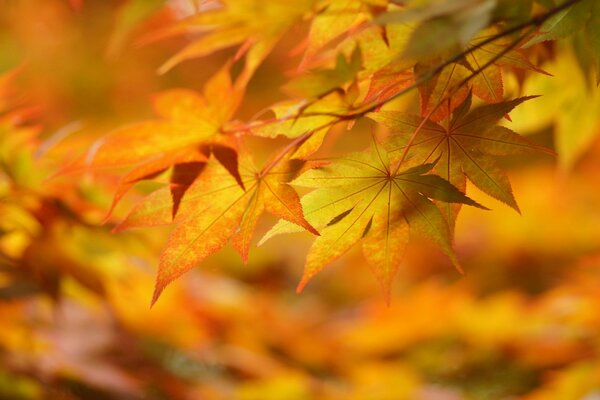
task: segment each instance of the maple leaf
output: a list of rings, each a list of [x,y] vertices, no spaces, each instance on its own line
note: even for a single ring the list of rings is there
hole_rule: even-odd
[[[208,159],[206,154],[199,149],[185,149],[183,150],[170,152],[166,154],[136,167],[128,172],[119,179],[113,199],[113,201],[105,219],[106,220],[110,217],[114,209],[118,203],[129,190],[138,182],[143,180],[152,179],[172,166],[185,163],[196,162],[206,162]]]
[[[357,46],[347,61],[343,53],[338,54],[334,68],[318,70],[306,73],[292,80],[285,85],[283,89],[290,94],[308,98],[319,97],[332,92],[334,90],[355,79],[362,66],[362,57],[360,47]]]
[[[246,263],[253,234],[259,218],[265,211],[318,235],[318,231],[304,218],[299,196],[286,182],[297,174],[304,163],[299,161],[281,160],[260,170],[256,170],[251,161],[246,160],[240,166],[244,172],[240,175],[246,189],[242,188],[221,164],[210,160],[202,172],[186,189],[179,203],[174,200],[172,194],[173,187],[166,187],[151,194],[135,207],[116,230],[121,230],[134,227],[174,223],[176,224],[160,257],[158,276],[152,303],[156,301],[165,287],[172,281],[221,248],[230,240],[242,258]],[[179,207],[174,213],[174,206]]]
[[[490,23],[496,1],[480,0],[456,0],[446,2],[427,4],[425,6],[409,7],[405,9],[395,10],[382,14],[378,18],[379,23],[404,23],[415,20],[421,21],[413,31],[404,49],[403,56],[417,58],[422,61],[453,49],[464,47],[473,36]]]
[[[153,160],[170,152],[193,147],[213,141],[219,141],[218,136],[221,128],[231,117],[241,100],[242,92],[233,86],[229,74],[228,64],[208,81],[202,94],[186,89],[174,89],[159,93],[153,99],[154,112],[160,118],[132,124],[118,129],[100,140],[85,161],[83,167],[94,168],[101,168],[130,165]]]
[[[302,198],[302,205],[307,220],[320,231],[321,235],[314,242],[308,254],[302,279],[298,286],[300,292],[310,279],[327,265],[342,255],[362,238],[364,255],[383,288],[385,298],[389,299],[391,281],[398,267],[409,238],[409,230],[413,230],[433,240],[451,259],[456,266],[460,268],[452,248],[448,226],[439,210],[430,199],[462,203],[482,207],[462,193],[447,181],[436,175],[426,175],[434,167],[435,162],[398,170],[393,159],[389,160],[386,153],[379,151],[376,144],[367,151],[353,154],[337,159],[331,164],[309,170],[291,183],[297,185],[316,189]],[[260,244],[277,234],[296,232],[301,229],[281,220],[263,237]]]
[[[363,69],[370,74],[392,63],[399,62],[406,63],[412,66],[415,62],[415,60],[400,56],[412,31],[412,27],[402,24],[393,24],[385,26],[367,26],[350,35],[338,45],[337,50],[346,54],[350,54],[355,47],[360,47],[363,61]]]
[[[471,73],[465,66],[457,63],[452,63],[441,70],[440,73],[430,77],[431,71],[441,62],[438,60],[430,60],[432,61],[417,63],[414,68],[415,81],[425,81],[418,86],[420,97],[420,107],[422,116],[428,116],[433,121],[440,121],[447,117],[451,112],[463,102],[469,93],[469,88],[463,83],[468,81]],[[444,103],[448,106],[440,107]]]
[[[199,12],[199,13],[153,35],[153,39],[185,34],[189,32],[202,32],[202,36],[192,42],[164,63],[159,69],[159,73],[165,73],[176,65],[185,60],[207,56],[216,51],[238,45],[242,45],[238,51],[239,55],[247,51],[244,79],[248,79],[276,44],[284,33],[306,13],[310,10],[317,0],[298,0],[294,1],[272,0],[257,1],[253,0],[223,0],[221,4],[213,5]]]
[[[597,6],[597,1],[593,0],[580,0],[554,14],[549,18],[540,26],[539,33],[528,42],[525,46],[530,46],[534,44],[549,40],[556,40],[561,38],[565,38],[587,26],[588,20],[594,24],[594,17],[600,15],[600,7]]]
[[[223,128],[229,121],[241,101],[243,91],[231,83],[228,63],[205,84],[203,95],[189,89],[174,89],[159,93],[153,99],[154,112],[160,118],[136,123],[117,129],[100,140],[87,156],[66,167],[62,173],[84,169],[97,169],[135,165],[134,169],[130,171],[120,179],[111,207],[106,217],[109,218],[114,208],[126,192],[138,181],[151,178],[173,166],[193,162],[205,162],[211,151],[238,182],[242,186],[237,164],[236,139],[231,135],[221,134]]]
[[[414,76],[412,70],[416,60],[400,56],[412,31],[412,27],[402,24],[392,24],[385,26],[368,26],[354,33],[339,44],[337,51],[344,54],[351,54],[356,48],[360,48],[362,61],[362,68],[356,78],[359,87],[365,86],[369,89],[364,96],[363,103],[370,103],[375,101],[383,103],[414,83]]]
[[[585,57],[580,57],[579,62],[583,64],[587,73],[587,68],[593,68],[596,75],[596,84],[600,86],[600,3],[595,0],[582,0],[578,1],[564,2],[558,7],[564,7],[549,17],[540,27],[538,34],[529,40],[525,46],[527,47],[545,41],[563,39],[582,31],[582,35],[574,38],[576,43],[579,41],[578,45],[584,47],[583,52],[586,53]]]
[[[342,120],[350,120],[349,127],[353,124],[352,118],[346,117],[357,109],[360,92],[358,81],[358,77],[362,67],[362,54],[361,47],[354,44],[349,55],[345,57],[344,52],[340,51],[337,55],[333,68],[327,69],[317,69],[290,81],[282,88],[288,93],[305,98],[298,100],[281,102],[269,108],[275,115],[275,119],[251,122],[247,127],[254,135],[273,138],[280,135],[290,138],[294,138],[307,134],[312,134],[293,154],[293,158],[305,159],[319,148],[325,136],[331,127]]]
[[[248,127],[255,136],[274,138],[281,135],[290,138],[297,138],[305,135],[309,135],[308,139],[302,142],[292,155],[292,158],[305,159],[316,151],[321,145],[326,135],[335,124],[342,121],[356,109],[355,105],[357,97],[355,86],[351,85],[346,92],[340,89],[331,92],[309,102],[305,100],[282,102],[269,108],[275,115],[274,119],[250,123]],[[349,121],[350,127],[353,121]]]
[[[344,113],[348,111],[348,107],[339,93],[335,92],[313,102],[307,106],[305,101],[288,101],[280,103],[269,108],[275,114],[275,118],[271,120],[259,121],[248,124],[253,134],[261,137],[274,138],[280,135],[290,138],[295,138],[303,135],[308,132],[312,132],[319,127],[335,122],[338,118],[330,114]]]
[[[476,38],[471,42],[462,59],[443,68],[440,73],[430,77],[431,72],[441,63],[441,59],[417,63],[414,68],[415,80],[424,80],[424,82],[418,85],[421,103],[421,114],[424,118],[427,114],[431,120],[438,122],[443,120],[464,102],[470,92],[487,103],[496,103],[502,101],[504,97],[504,87],[502,73],[502,67],[510,67],[516,69],[533,71],[547,75],[547,73],[534,65],[518,50],[505,51],[512,44],[504,38],[479,46],[493,34],[485,34]],[[397,80],[401,85],[406,78],[399,76]]]
[[[367,8],[368,4],[365,4],[364,0],[327,0],[321,12],[316,15],[311,22],[307,40],[308,43],[301,66],[306,64],[314,55],[326,45],[336,38],[347,33],[354,27],[366,21],[370,18],[370,14]]]
[[[406,62],[395,62],[388,65],[374,73],[370,80],[368,92],[364,99],[365,103],[376,101],[383,105],[386,101],[391,99],[399,94],[414,84],[414,76]]]
[[[514,38],[502,37],[494,37],[499,34],[498,30],[494,28],[490,28],[472,40],[465,54],[464,65],[474,74],[468,85],[474,95],[487,103],[501,102],[504,97],[504,88],[502,72],[502,68],[508,67],[521,70],[529,70],[548,75],[548,73],[531,63],[521,49],[511,49],[507,52],[507,48],[513,46]],[[495,38],[490,43],[483,43],[491,38]]]
[[[470,91],[479,98],[488,103],[503,101],[504,89],[502,69],[507,67],[520,70],[529,70],[545,74],[547,73],[530,62],[521,50],[509,48],[515,46],[514,39],[502,36],[497,28],[489,28],[470,41],[463,51],[455,54],[456,61],[447,65],[444,57],[431,57],[417,62],[403,56],[398,59],[399,54],[396,50],[395,56],[388,64],[376,70],[370,79],[370,88],[364,101],[368,102],[376,99],[381,105],[417,84],[420,96],[421,114],[437,122],[445,118],[464,101]]]
[[[495,124],[516,106],[533,97],[523,97],[508,101],[480,106],[471,110],[471,94],[454,112],[450,121],[444,126],[432,121],[425,121],[420,117],[396,111],[384,111],[368,114],[370,118],[390,128],[393,134],[388,143],[388,150],[394,153],[404,153],[412,135],[418,126],[422,125],[410,149],[409,156],[413,160],[426,163],[433,159],[439,159],[434,170],[464,193],[466,186],[466,178],[483,191],[520,212],[507,176],[496,163],[497,156],[520,154],[532,151],[551,151],[529,141],[506,127]],[[447,210],[448,223],[453,228],[459,206]]]

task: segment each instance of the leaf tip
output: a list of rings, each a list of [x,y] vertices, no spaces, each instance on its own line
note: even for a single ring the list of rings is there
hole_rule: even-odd
[[[459,273],[460,274],[464,276],[465,274],[465,272],[460,262],[454,252],[453,250],[451,253],[447,253],[452,263],[455,268]]]
[[[311,277],[305,274],[302,278],[300,282],[298,284],[296,288],[296,294],[301,294],[305,287],[309,281]]]
[[[507,202],[508,206],[515,210],[519,215],[522,215],[522,213],[519,206],[518,205],[516,200],[512,194],[511,192],[511,198],[509,202]]]
[[[256,245],[256,247],[260,247],[265,243],[267,242],[270,237],[266,233],[258,242]]]
[[[465,272],[461,264],[455,255],[452,258],[451,256],[452,263],[453,265],[460,275],[465,275]]]
[[[475,203],[471,205],[473,206],[480,209],[487,211],[491,211],[491,208],[485,206],[475,201],[473,202]]]
[[[304,227],[310,232],[317,236],[321,236],[318,230],[312,226],[312,225],[307,222],[304,225]]]
[[[163,291],[165,286],[164,285],[157,282],[155,286],[155,287],[152,298],[150,304],[150,308],[154,308],[153,307],[159,298]]]
[[[118,202],[118,200],[116,196],[115,197],[109,209],[103,218],[101,222],[102,225],[106,225],[112,216],[115,208]]]
[[[106,225],[109,221],[112,215],[112,209],[105,214],[100,223],[102,225]]]
[[[391,305],[391,282],[387,282],[382,285],[383,289],[383,292],[382,292],[384,299],[385,305],[389,308]]]
[[[384,293],[384,300],[386,307],[390,308],[391,304],[391,294],[389,293]]]
[[[164,75],[165,74],[171,70],[178,62],[178,61],[171,58],[165,62],[157,69],[156,73],[160,76]]]
[[[112,228],[110,232],[113,234],[117,234],[122,232],[128,229],[129,227],[127,223],[127,220],[125,220],[118,224],[113,228]]]

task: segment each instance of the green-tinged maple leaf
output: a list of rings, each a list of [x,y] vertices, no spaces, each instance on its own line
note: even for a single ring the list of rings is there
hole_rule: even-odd
[[[295,191],[287,182],[296,175],[304,163],[284,160],[278,162],[271,168],[267,167],[257,171],[249,161],[241,165],[244,190],[220,163],[209,161],[200,175],[196,170],[186,171],[186,164],[181,164],[182,173],[190,172],[195,181],[174,183],[149,195],[133,209],[117,230],[121,230],[134,227],[176,223],[160,259],[157,281],[153,302],[157,300],[163,289],[172,281],[224,246],[231,239],[232,244],[246,263],[253,234],[259,218],[265,210],[278,217],[291,222],[317,235],[317,230],[304,219],[299,197]],[[181,185],[187,187],[179,201],[173,197],[173,189]]]
[[[352,85],[347,92],[337,90],[309,102],[303,100],[283,102],[270,108],[275,115],[274,120],[256,121],[247,126],[255,136],[274,138],[281,135],[290,138],[296,138],[306,134],[312,133],[309,138],[298,147],[292,155],[293,158],[304,159],[315,152],[320,147],[325,136],[333,125],[343,120],[345,116],[351,113],[355,108],[356,95],[352,90]]]
[[[506,50],[513,44],[514,38],[506,37],[501,37],[495,38],[499,33],[497,29],[488,29],[480,35],[473,39],[469,44],[463,63],[473,75],[467,86],[472,90],[473,94],[485,102],[490,103],[501,102],[504,98],[504,87],[502,69],[507,67],[519,70],[528,70],[548,75],[547,73],[530,62],[522,50],[518,49],[514,49]],[[483,44],[483,42],[492,38],[495,39],[489,43]]]
[[[117,187],[113,202],[108,214],[107,219],[118,202],[129,189],[140,180],[151,178],[173,166],[193,162],[203,162],[207,160],[207,156],[212,152],[215,156],[238,182],[242,186],[238,170],[235,137],[221,134],[222,129],[232,116],[241,100],[242,92],[231,83],[228,64],[206,83],[203,94],[187,89],[174,89],[159,93],[153,99],[154,112],[160,118],[130,125],[120,128],[101,139],[87,156],[68,166],[63,172],[85,169],[97,169],[135,165],[135,168],[122,177]]]
[[[370,118],[388,127],[394,135],[389,140],[388,149],[393,154],[404,153],[412,135],[419,125],[423,124],[410,148],[409,156],[412,160],[424,163],[440,158],[434,170],[464,193],[467,178],[481,190],[519,211],[508,177],[496,163],[497,156],[521,154],[535,150],[549,151],[531,142],[507,128],[496,125],[505,115],[518,105],[532,97],[524,97],[509,101],[480,106],[471,110],[471,95],[455,110],[450,120],[444,126],[432,121],[423,121],[423,118],[400,112],[386,111],[369,114]],[[451,227],[453,226],[459,207],[449,207],[446,214]]]
[[[530,46],[545,41],[563,39],[574,35],[581,32],[586,47],[584,51],[587,55],[579,61],[585,62],[584,68],[594,68],[596,75],[596,83],[600,85],[600,3],[595,0],[580,0],[556,13],[546,20],[539,29],[539,33],[527,42],[526,46]]]
[[[264,137],[275,137],[280,135],[293,138],[312,133],[310,137],[294,152],[293,158],[304,159],[316,151],[320,146],[325,136],[331,127],[354,109],[354,104],[359,94],[355,79],[361,67],[361,55],[360,50],[357,46],[348,61],[343,54],[339,54],[335,68],[331,70],[318,70],[291,81],[285,88],[288,92],[309,98],[298,101],[289,101],[274,105],[270,109],[275,115],[275,119],[263,121],[256,121],[248,125],[253,134]],[[348,86],[344,91],[343,86]]]
[[[168,60],[160,67],[159,72],[164,73],[183,61],[209,55],[216,51],[238,45],[242,45],[240,52],[247,51],[246,57],[245,78],[249,77],[269,53],[282,36],[290,27],[301,19],[303,15],[311,10],[317,0],[298,0],[294,1],[274,0],[225,0],[221,4],[206,10],[202,10],[197,14],[182,21],[169,28],[157,33],[156,37],[162,37],[185,34],[189,32],[201,32],[202,35]]]
[[[392,62],[375,72],[371,78],[369,91],[364,101],[368,102],[377,99],[380,103],[392,98],[414,84],[415,80],[422,81],[418,86],[421,97],[421,111],[423,116],[428,115],[432,109],[437,108],[429,118],[435,121],[439,121],[443,119],[453,110],[464,101],[469,89],[479,98],[488,103],[503,101],[504,95],[504,87],[502,73],[502,67],[507,67],[524,70],[529,70],[547,74],[546,72],[533,65],[521,51],[517,50],[506,51],[506,46],[510,45],[510,39],[500,38],[479,47],[480,43],[492,36],[497,31],[491,30],[487,34],[479,36],[472,40],[466,50],[464,58],[458,63],[454,63],[447,66],[438,74],[430,74],[436,67],[442,63],[441,59],[417,63],[413,72],[410,67],[415,64],[403,58]],[[443,103],[450,98],[449,106],[439,107],[438,103]]]
[[[463,59],[458,62],[446,66],[438,74],[431,76],[431,72],[443,61],[440,59],[417,63],[414,69],[415,80],[423,82],[418,86],[420,95],[422,116],[428,116],[431,120],[438,122],[444,119],[465,100],[469,91],[486,103],[493,103],[502,101],[504,97],[504,87],[502,69],[507,67],[519,70],[528,70],[548,74],[530,62],[521,50],[506,50],[513,40],[501,37],[483,45],[483,42],[497,35],[496,29],[490,29],[481,35],[473,39],[465,50]],[[405,78],[399,77],[399,84]]]
[[[315,130],[319,128],[333,123],[338,119],[335,114],[348,112],[348,108],[339,93],[335,92],[327,96],[314,102],[309,105],[304,101],[291,101],[280,103],[269,108],[275,115],[274,120],[258,121],[250,124],[249,127],[256,136],[272,138],[282,135],[290,138],[294,138]]]
[[[363,68],[358,77],[359,82],[367,81],[368,90],[364,98],[364,103],[378,102],[382,103],[391,98],[414,83],[414,75],[412,69],[416,60],[400,56],[405,46],[412,29],[408,25],[392,24],[387,26],[375,26],[363,29],[358,33],[350,37],[340,45],[340,52],[349,53],[354,46],[360,47],[363,61]]]
[[[543,41],[554,40],[565,38],[582,29],[591,15],[592,6],[597,0],[582,0],[556,13],[546,20],[541,26],[539,30],[539,34],[533,37],[526,45],[529,46]]]
[[[307,98],[319,97],[331,92],[335,89],[343,87],[347,83],[353,81],[356,77],[362,66],[362,58],[360,48],[356,47],[347,61],[343,54],[338,54],[335,65],[333,69],[323,69],[303,74],[287,83],[283,89],[290,94]]]
[[[247,127],[255,135],[265,137],[275,137],[280,135],[294,138],[309,133],[315,132],[295,153],[295,158],[305,158],[317,150],[330,127],[340,120],[354,109],[354,104],[359,94],[356,79],[362,64],[361,49],[357,46],[347,60],[341,52],[338,56],[335,67],[331,69],[316,70],[291,81],[284,88],[287,92],[304,98],[300,100],[282,102],[269,108],[275,115],[275,119],[251,122]]]
[[[293,184],[316,189],[302,198],[302,205],[307,220],[320,231],[321,235],[314,242],[308,254],[303,277],[298,287],[299,292],[313,276],[348,250],[362,238],[364,254],[388,299],[392,279],[398,267],[408,240],[409,228],[433,240],[452,260],[458,268],[458,263],[452,249],[448,226],[439,210],[430,199],[468,204],[481,207],[448,182],[437,175],[426,175],[434,166],[434,162],[396,171],[394,163],[374,145],[370,150],[336,159],[333,163],[307,171],[295,180]],[[301,231],[296,227],[284,221],[280,221],[266,234],[261,243],[277,234]]]
[[[481,30],[490,23],[495,4],[494,0],[454,0],[456,1],[436,2],[425,6],[392,11],[382,15],[377,19],[381,23],[403,23],[416,20],[421,21],[414,30],[404,50],[403,56],[424,60],[438,56],[450,50],[461,49]]]

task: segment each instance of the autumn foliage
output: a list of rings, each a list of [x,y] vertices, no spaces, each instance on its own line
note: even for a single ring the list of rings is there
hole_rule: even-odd
[[[22,1],[0,5],[0,49],[9,55],[0,57],[0,210],[0,315],[8,322],[0,337],[0,397],[20,399],[464,399],[593,399],[600,394],[599,344],[600,192],[597,187],[600,117],[600,2],[589,0],[481,0],[435,1],[354,0],[80,1],[53,0],[41,3]]]
[[[176,223],[160,259],[154,303],[166,285],[230,242],[246,263],[258,218],[265,211],[317,236],[308,254],[300,290],[309,279],[363,238],[364,253],[388,298],[389,289],[412,230],[432,239],[460,270],[452,245],[453,228],[462,203],[485,208],[465,196],[467,178],[478,188],[519,212],[508,178],[497,164],[497,157],[544,149],[497,123],[528,97],[505,101],[501,66],[525,73],[544,73],[529,60],[525,48],[558,30],[553,21],[567,12],[566,18],[585,6],[593,16],[593,4],[560,5],[530,17],[531,7],[500,4],[495,9],[482,2],[460,2],[446,10],[435,4],[416,6],[408,11],[391,3],[332,1],[330,5],[305,0],[290,6],[279,1],[234,1],[202,11],[152,36],[161,38],[194,30],[209,31],[177,53],[159,69],[160,74],[190,58],[209,56],[217,50],[239,45],[236,56],[207,81],[202,94],[178,89],[156,95],[153,104],[157,119],[126,126],[104,138],[79,165],[84,168],[136,165],[120,182],[115,203],[130,185],[173,167],[170,187],[153,193],[135,207],[118,229]],[[312,16],[299,74],[283,87],[294,99],[268,107],[275,113],[274,118],[244,122],[233,120],[248,81],[284,33],[301,18]],[[375,138],[371,149],[362,155],[344,154],[332,159],[313,157],[330,129],[338,123],[352,123],[365,116],[388,128],[386,138]],[[260,167],[242,145],[248,136],[271,137],[282,135],[292,140]],[[420,113],[415,116],[386,106],[389,102],[414,89],[419,91]],[[315,189],[301,200],[290,183]],[[244,65],[234,82],[230,69],[236,59]],[[473,94],[486,104],[471,106]],[[261,20],[270,17],[274,22],[264,29]],[[294,226],[279,231],[294,232]]]

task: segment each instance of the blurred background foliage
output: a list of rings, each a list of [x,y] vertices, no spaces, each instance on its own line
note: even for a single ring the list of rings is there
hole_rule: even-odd
[[[361,256],[354,250],[316,279],[301,296],[293,293],[309,242],[305,234],[278,239],[254,250],[246,267],[230,249],[220,253],[172,285],[151,311],[148,306],[155,278],[156,257],[168,229],[110,234],[111,224],[102,225],[118,175],[51,177],[63,164],[114,126],[151,116],[147,99],[161,89],[177,87],[198,88],[234,51],[221,51],[210,57],[181,64],[161,77],[155,70],[187,40],[181,37],[141,46],[135,38],[195,10],[193,1],[152,1],[0,0],[0,183],[0,399],[239,399],[243,400],[388,399],[457,400],[461,399],[600,400],[600,123],[600,92],[579,69],[576,50],[548,47],[543,68],[555,76],[534,75],[520,87],[515,76],[506,81],[508,91],[545,95],[518,108],[511,115],[514,128],[554,147],[560,155],[556,160],[546,156],[504,160],[524,215],[520,216],[469,187],[471,197],[495,208],[492,212],[465,208],[457,223],[456,250],[467,272],[461,277],[429,242],[420,242],[410,248],[395,284],[391,305],[387,307]],[[286,37],[252,79],[240,116],[249,116],[281,97],[279,89],[298,60],[289,58],[289,44],[307,31],[301,26]],[[120,217],[139,197],[132,193],[116,211]],[[260,228],[265,232],[273,221],[263,221]],[[153,184],[141,185],[140,192],[148,192]]]

